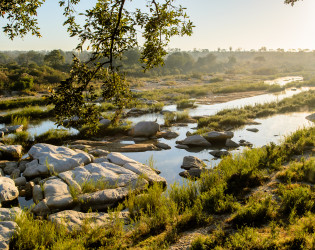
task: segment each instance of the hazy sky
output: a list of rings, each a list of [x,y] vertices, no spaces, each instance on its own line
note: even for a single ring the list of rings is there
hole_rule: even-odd
[[[228,49],[230,45],[235,49],[240,48],[248,50],[255,49],[265,46],[269,49],[285,48],[286,50],[292,48],[315,49],[315,0],[306,0],[299,2],[293,7],[283,4],[284,0],[178,0],[177,2],[188,8],[187,12],[190,16],[195,26],[193,35],[190,37],[177,37],[172,40],[169,48],[181,48],[182,50],[203,49],[216,50],[217,48]],[[39,22],[43,38],[39,38],[28,36],[23,39],[16,39],[12,42],[5,37],[4,33],[0,33],[0,50],[49,50],[56,49],[71,50],[75,48],[77,40],[69,38],[65,27],[62,27],[63,20],[62,11],[58,6],[58,0],[48,0],[39,11]],[[96,0],[82,0],[82,10]],[[132,4],[140,8],[145,0],[133,0]],[[3,26],[4,21],[0,21],[0,25]]]

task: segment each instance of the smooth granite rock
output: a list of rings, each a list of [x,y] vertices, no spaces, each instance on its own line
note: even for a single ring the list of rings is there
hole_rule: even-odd
[[[0,249],[2,250],[9,249],[9,244],[14,233],[18,228],[18,226],[16,222],[10,221],[0,221]]]
[[[7,177],[0,177],[0,203],[5,202],[11,201],[17,198],[19,194],[19,192],[13,180]]]
[[[212,143],[215,143],[224,141],[224,143],[227,139],[231,139],[234,135],[234,133],[230,131],[220,132],[216,131],[212,131],[207,133],[206,133],[202,135],[206,140]]]
[[[190,146],[209,147],[211,146],[211,143],[209,142],[203,137],[199,135],[193,135],[188,137],[182,141],[181,140],[181,144]]]
[[[192,156],[185,156],[183,160],[183,162],[181,168],[182,168],[186,170],[188,170],[192,168],[196,168],[201,169],[205,167],[206,165],[203,161],[196,157]]]
[[[101,212],[96,212],[84,213],[76,211],[71,210],[67,210],[52,214],[47,218],[58,225],[62,225],[66,227],[69,231],[78,230],[80,230],[84,224],[89,224],[87,225],[93,228],[102,227],[103,227],[110,224],[111,223],[113,216],[107,213]],[[118,214],[118,218],[122,220],[126,223],[128,222],[128,218],[129,214],[128,212],[121,212]]]
[[[144,121],[137,123],[131,130],[131,135],[135,137],[151,137],[156,135],[159,130],[160,132],[160,127],[158,123],[150,121]]]
[[[9,159],[17,160],[21,158],[22,156],[22,146],[20,145],[1,145],[0,148],[1,155],[2,159],[4,159],[11,160]]]
[[[79,150],[73,150],[66,147],[49,145],[50,144],[43,144],[39,143],[32,146],[28,153],[34,160],[31,162],[26,164],[26,168],[22,176],[28,177],[32,177],[43,176],[48,175],[54,173],[59,173],[73,169],[76,167],[87,164],[92,162],[92,157],[88,154],[83,151]]]

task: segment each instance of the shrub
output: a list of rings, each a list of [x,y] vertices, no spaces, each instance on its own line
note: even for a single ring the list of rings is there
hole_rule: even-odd
[[[195,101],[193,100],[183,99],[185,100],[181,100],[176,102],[177,108],[178,109],[192,108],[195,107]]]
[[[60,145],[64,144],[65,141],[71,139],[72,137],[71,132],[70,134],[69,130],[61,129],[51,129],[46,132],[42,134],[38,135],[35,136],[35,142],[38,143],[48,143]]]
[[[11,119],[11,124],[14,125],[23,125],[23,129],[26,130],[29,124],[30,118],[31,117],[17,116],[12,116]]]
[[[271,196],[261,197],[263,196],[259,196],[257,197],[250,197],[250,198],[247,204],[239,209],[238,210],[234,216],[231,222],[235,225],[233,226],[241,227],[245,225],[248,226],[259,226],[266,223],[271,220],[274,216],[274,207]]]
[[[208,191],[201,194],[200,197],[202,205],[204,211],[208,213],[217,213],[215,214],[228,213],[234,211],[237,207],[238,206],[234,199],[232,195],[226,195],[224,192],[225,188],[225,184],[220,184],[213,187]]]
[[[285,186],[281,185],[278,190],[281,200],[281,208],[280,208],[283,213],[283,214],[292,216],[297,215],[303,215],[307,212],[309,211],[313,211],[315,207],[314,200],[315,200],[315,196],[313,192],[311,190],[309,186],[305,187],[297,185]]]
[[[189,112],[185,110],[186,111],[179,112],[175,112],[176,118],[176,122],[182,121],[189,118]]]
[[[21,76],[18,81],[14,82],[11,86],[11,90],[29,90],[33,88],[34,86],[33,77],[28,75],[23,75],[25,76]]]
[[[302,181],[309,182],[313,184],[315,183],[315,158],[312,158],[306,161],[303,158],[301,162],[294,162],[290,164],[288,169],[278,175],[277,178],[285,182],[290,184],[291,182],[292,181],[297,182]]]
[[[176,114],[173,112],[168,112],[164,113],[164,122],[165,126],[171,126],[172,123],[176,121],[175,120]]]
[[[179,211],[183,212],[187,209],[191,208],[194,204],[197,198],[198,194],[198,188],[195,182],[188,180],[189,181],[185,181],[183,185],[181,186],[177,183],[173,184],[170,189],[168,193],[171,200],[175,202],[179,210]]]

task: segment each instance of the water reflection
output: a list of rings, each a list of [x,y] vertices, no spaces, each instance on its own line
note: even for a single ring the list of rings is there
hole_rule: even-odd
[[[297,82],[302,81],[303,81],[303,77],[299,76],[286,76],[288,77],[283,77],[275,79],[276,80],[269,80],[264,82],[271,85],[272,85],[279,84],[277,85],[283,86],[290,82],[299,81]]]
[[[210,168],[220,162],[220,159],[214,159],[208,152],[218,148],[204,149],[199,149],[199,152],[189,152],[185,150],[175,148],[176,140],[181,140],[186,138],[186,131],[194,132],[194,128],[197,124],[189,124],[189,127],[173,127],[172,130],[181,134],[175,139],[167,140],[162,138],[158,141],[166,143],[172,147],[170,150],[129,153],[123,153],[131,158],[143,163],[148,163],[148,159],[152,156],[155,161],[155,167],[161,171],[161,176],[167,180],[168,184],[172,184],[176,181],[182,183],[183,179],[177,174],[184,170],[180,168],[184,157],[191,155],[207,161],[205,162]],[[262,119],[254,120],[262,124],[253,126],[253,125],[243,127],[234,131],[234,141],[238,142],[243,139],[252,143],[254,147],[260,147],[271,142],[278,143],[287,135],[295,131],[300,128],[312,126],[312,123],[304,118],[310,113],[292,113],[288,114],[282,114]],[[245,130],[253,127],[257,128],[259,131],[256,133]],[[244,146],[232,151],[230,153],[237,153],[243,150]]]

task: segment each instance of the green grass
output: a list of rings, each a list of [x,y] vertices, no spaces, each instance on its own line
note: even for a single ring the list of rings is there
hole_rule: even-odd
[[[296,83],[290,83],[285,86],[271,85],[264,83],[260,80],[254,79],[233,80],[229,81],[212,82],[211,84],[195,84],[191,86],[178,86],[176,85],[170,88],[165,88],[150,90],[145,90],[134,94],[134,98],[145,98],[151,100],[163,101],[168,102],[179,102],[183,100],[188,100],[194,98],[199,98],[208,95],[212,93],[216,94],[223,93],[232,93],[252,91],[257,91],[276,92],[284,90],[286,87],[290,87],[315,86],[315,81],[314,79],[307,81]]]
[[[167,126],[172,126],[170,125],[176,121],[176,114],[173,112],[168,112],[164,113],[164,125]]]
[[[190,118],[189,113],[187,110],[183,110],[185,111],[170,112],[164,113],[164,125],[166,126],[170,126],[174,123],[176,122],[180,122],[185,121],[185,120]]]
[[[12,123],[11,121],[11,125],[23,125],[23,130],[26,130],[28,127],[30,119],[30,117],[18,116],[12,116],[11,119]]]
[[[100,125],[99,124],[98,129],[95,134],[92,135],[95,137],[102,137],[106,136],[111,135],[111,136],[120,134],[125,135],[127,135],[131,127],[131,122],[129,121],[122,121],[124,122],[117,125],[111,124],[108,126]],[[90,135],[86,132],[90,129],[88,127],[84,126],[81,128],[80,129],[80,133],[78,136],[84,139],[89,138],[90,138]]]
[[[67,140],[74,139],[76,136],[70,134],[69,130],[61,129],[51,129],[46,132],[42,134],[38,135],[35,136],[35,142],[38,143],[48,143],[56,145],[63,145]]]
[[[178,109],[193,108],[195,107],[195,101],[193,100],[183,99],[185,100],[181,100],[176,102],[177,108]]]
[[[37,106],[33,106],[35,107],[27,107],[15,112],[7,113],[6,115],[0,116],[0,122],[5,123],[11,123],[18,117],[27,117],[31,119],[41,119],[51,117],[53,117],[53,110],[52,106],[48,106],[45,108]]]
[[[273,219],[275,215],[275,208],[274,203],[275,203],[270,195],[260,195],[255,197],[251,197],[245,206],[243,206],[237,210],[236,214],[232,217],[232,222],[234,226],[240,228],[243,226],[253,226],[257,227],[267,223]]]
[[[315,212],[315,194],[311,187],[307,185],[308,186],[302,186],[297,184],[293,184],[291,185],[281,185],[278,190],[279,195],[281,199],[281,206],[280,211],[281,209],[282,214],[292,216],[300,215],[304,215],[308,212],[310,211]]]
[[[31,147],[33,143],[31,139],[32,139],[31,137],[27,131],[20,131],[22,132],[18,132],[9,137],[4,138],[3,142],[8,145],[22,145],[22,146],[25,151],[29,149]]]
[[[315,184],[315,158],[312,158],[308,160],[303,159],[299,162],[292,162],[289,167],[289,168],[282,172],[278,174],[277,178],[281,180],[281,181],[289,184],[292,182],[308,182],[314,184]]]
[[[12,109],[17,108],[22,108],[28,106],[45,106],[47,103],[47,99],[43,97],[41,98],[28,98],[12,99],[8,100],[0,101],[0,110]]]
[[[106,181],[102,178],[96,181],[92,179],[87,180],[83,182],[80,186],[81,186],[81,192],[84,193],[92,193],[101,190],[107,189],[111,189],[117,187],[116,185],[111,185]]]
[[[235,84],[228,86],[218,88],[213,91],[215,93],[233,93],[237,92],[256,91],[261,91],[268,90],[270,89],[270,85],[263,83],[237,83],[239,84]]]

